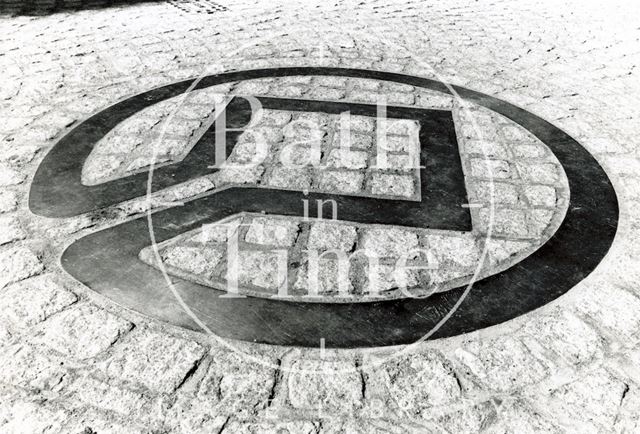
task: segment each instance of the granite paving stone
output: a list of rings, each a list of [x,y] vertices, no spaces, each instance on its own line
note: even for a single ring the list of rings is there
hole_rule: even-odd
[[[0,57],[0,245],[0,432],[147,433],[151,432],[294,433],[444,432],[449,433],[617,433],[638,431],[639,340],[638,181],[638,37],[636,1],[616,0],[608,3],[540,0],[480,2],[465,1],[269,2],[234,0],[212,13],[201,13],[211,2],[144,2],[74,11],[70,2],[54,2],[58,12],[1,14]],[[61,219],[44,218],[29,212],[29,188],[40,162],[63,134],[97,111],[150,89],[210,73],[287,66],[321,66],[372,69],[443,81],[503,99],[546,120],[577,140],[602,166],[615,188],[620,209],[618,232],[606,258],[584,281],[554,302],[506,323],[463,336],[428,340],[371,371],[364,370],[370,349],[291,348],[233,341],[174,327],[125,309],[70,278],[61,267],[62,252],[72,241],[173,201],[185,201],[231,186],[316,191],[402,201],[417,199],[422,178],[413,165],[419,139],[432,136],[410,119],[389,122],[384,149],[377,147],[382,126],[369,116],[263,109],[248,130],[237,132],[239,142],[221,171],[91,215]],[[367,258],[352,259],[347,288],[356,301],[374,287],[383,298],[405,297],[395,289],[399,279],[429,295],[436,280],[444,290],[468,283],[479,253],[487,247],[482,277],[497,273],[537,251],[557,229],[568,212],[580,216],[586,210],[569,208],[572,194],[559,161],[540,140],[508,118],[459,99],[454,88],[437,91],[386,81],[318,75],[270,78],[215,86],[149,107],[121,121],[94,148],[82,171],[82,183],[92,185],[181,160],[202,136],[224,94],[372,104],[376,102],[451,112],[469,204],[473,231],[466,233],[338,221],[305,221],[293,216],[241,215],[235,219],[253,224],[239,230],[241,282],[257,296],[270,296],[280,287],[278,248],[287,254],[289,292],[306,293],[306,284],[295,285],[308,270],[307,250],[352,252],[364,248],[382,257],[376,282],[369,282]],[[193,232],[160,247],[172,278],[222,283],[231,265],[224,258],[226,234]],[[320,280],[327,302],[337,302],[336,262],[326,261]],[[395,269],[395,259],[413,247],[428,250],[411,256],[415,264],[441,267],[410,271]],[[233,167],[257,154],[255,144],[258,134],[268,142],[267,158],[252,167]],[[286,150],[304,168],[286,167],[278,158]],[[266,365],[255,362],[253,355],[269,352]],[[382,168],[373,165],[384,150],[388,161]],[[385,348],[391,355],[408,347]],[[349,132],[339,122],[349,118]]]

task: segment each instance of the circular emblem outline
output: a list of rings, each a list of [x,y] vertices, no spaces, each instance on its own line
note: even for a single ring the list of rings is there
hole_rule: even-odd
[[[530,256],[502,272],[478,281],[454,314],[430,339],[452,336],[502,323],[542,306],[562,295],[591,273],[608,252],[616,233],[618,218],[617,198],[607,175],[590,153],[568,134],[537,116],[502,100],[458,86],[451,86],[463,99],[493,110],[524,127],[549,147],[564,168],[570,188],[570,201],[564,220],[554,235]],[[308,303],[259,298],[219,298],[225,292],[176,278],[175,287],[188,305],[193,307],[211,330],[222,337],[272,344],[314,346],[324,337],[326,347],[384,346],[413,343],[434,327],[444,314],[452,309],[466,288],[461,287],[423,299],[406,299],[347,304]],[[192,329],[199,329],[163,287],[164,282],[160,272],[140,261],[137,254],[149,243],[147,217],[140,217],[88,235],[76,241],[65,250],[61,259],[63,268],[76,279],[120,305],[173,324]],[[146,107],[184,92],[195,80],[186,80],[135,95],[94,115],[73,129],[54,146],[38,168],[31,187],[29,205],[33,213],[49,217],[66,217],[101,208],[140,196],[134,187],[139,181],[138,176],[126,177],[124,183],[132,188],[114,191],[108,184],[85,186],[80,183],[80,173],[85,160],[99,139],[118,123]],[[450,94],[444,83],[429,79],[394,73],[356,69],[313,67],[289,67],[238,71],[206,76],[195,86],[196,90],[232,81],[299,75],[334,75],[393,81]],[[188,201],[185,206],[153,212],[154,235],[159,242],[211,221],[201,210],[220,206],[220,196],[213,194]],[[173,179],[166,182],[168,187],[185,180]],[[175,221],[189,222],[176,226]]]

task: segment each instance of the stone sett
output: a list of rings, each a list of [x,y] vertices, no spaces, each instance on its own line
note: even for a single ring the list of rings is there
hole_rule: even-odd
[[[0,192],[0,213],[4,213],[14,211],[17,209],[18,203],[16,192],[5,190]]]
[[[557,419],[570,426],[572,430],[578,429],[582,432],[594,433],[611,432],[619,411],[619,407],[624,395],[628,390],[629,386],[603,369],[598,369],[586,374],[578,380],[563,386],[551,392],[552,401],[548,408]]]
[[[599,326],[607,330],[624,345],[631,345],[638,340],[640,328],[640,300],[632,295],[628,292],[614,286],[608,284],[604,284],[596,286],[593,284],[581,289],[584,295],[579,299],[578,306],[578,310],[586,315],[596,321]]]
[[[455,354],[457,358],[463,365],[463,369],[466,375],[483,390],[492,390],[502,392],[510,391],[514,389],[537,383],[547,375],[547,370],[541,361],[534,357],[520,340],[510,337],[503,336],[495,339],[470,342],[467,346],[456,349]]]
[[[283,127],[291,121],[291,114],[290,112],[278,110],[260,109],[255,115],[255,119],[268,125]]]
[[[6,424],[0,425],[3,433],[10,434],[37,433],[45,433],[64,432],[63,426],[70,415],[63,410],[48,408],[38,402],[20,401],[13,404],[6,417]]]
[[[471,154],[478,154],[490,159],[507,159],[509,156],[508,152],[502,144],[493,141],[479,140],[466,140],[464,143],[464,152]]]
[[[30,146],[26,145],[18,146],[17,145],[4,147],[0,151],[0,162],[5,162],[13,166],[22,166],[32,161],[40,149],[40,146]]]
[[[0,316],[1,322],[15,329],[20,329],[28,327],[43,321],[76,301],[77,296],[55,282],[50,276],[38,276],[10,286],[2,292],[2,301],[0,305]]]
[[[377,161],[378,159],[376,157],[376,164],[378,169],[385,170],[389,170],[402,171],[406,172],[419,169],[420,165],[417,155],[403,154],[387,154],[384,159],[380,158],[381,161]]]
[[[326,170],[318,173],[317,186],[319,189],[329,191],[336,191],[342,193],[356,193],[362,190],[364,179],[364,174],[356,171],[330,171]]]
[[[596,356],[602,354],[604,341],[600,335],[591,327],[574,314],[557,308],[554,312],[531,321],[525,325],[524,330],[531,338],[524,339],[525,345],[530,346],[529,339],[533,340],[548,351],[553,351],[558,358],[572,365],[583,364],[589,361]]]
[[[208,244],[206,245],[192,246],[170,245],[163,249],[160,253],[163,264],[209,279],[213,277],[216,273],[216,267],[223,259],[225,255],[224,247],[215,245]]]
[[[378,127],[385,131],[387,135],[408,136],[415,138],[419,130],[419,124],[415,121],[411,120],[399,119],[388,119],[380,125],[379,123]]]
[[[475,159],[476,158],[470,160],[470,172],[471,176],[480,178],[491,179],[508,179],[513,177],[513,172],[511,167],[507,161],[503,160]]]
[[[531,144],[527,145],[520,145],[511,147],[513,153],[516,158],[528,159],[529,158],[539,158],[544,157],[548,154],[544,146],[540,144],[536,144],[534,145]]]
[[[258,434],[267,433],[290,434],[314,434],[318,432],[318,424],[311,421],[300,420],[298,421],[283,421],[261,422],[246,422],[232,421],[227,424],[221,432],[221,434]]]
[[[16,344],[10,347],[5,347],[0,354],[0,365],[2,368],[0,371],[0,382],[30,389],[45,390],[50,390],[59,385],[67,374],[67,372],[59,361],[50,358],[35,350],[33,347],[19,344]]]
[[[525,182],[538,183],[545,183],[552,184],[557,182],[559,178],[558,168],[555,164],[551,163],[534,164],[530,163],[517,163],[517,167],[521,177]]]
[[[482,432],[483,429],[490,429],[491,425],[497,418],[497,413],[495,404],[491,401],[485,401],[477,404],[471,404],[450,408],[444,407],[444,410],[438,409],[432,410],[433,418],[437,423],[441,429],[445,429],[449,433],[471,433]]]
[[[418,353],[410,352],[399,357],[395,357],[384,363],[381,368],[386,375],[390,397],[393,405],[397,406],[412,417],[430,418],[429,408],[445,405],[457,400],[462,396],[462,390],[451,365],[438,352],[424,352]]]
[[[364,229],[360,243],[359,248],[364,248],[368,253],[377,255],[379,257],[398,257],[418,247],[418,235],[412,232],[396,228],[371,228],[369,229]],[[417,253],[410,258],[417,256]]]
[[[307,142],[303,144],[285,143],[282,150],[278,156],[278,161],[286,167],[293,168],[308,166],[319,166],[322,158],[321,145],[319,141],[314,142]]]
[[[92,305],[77,305],[54,316],[45,322],[40,333],[35,337],[36,341],[62,353],[77,359],[85,359],[95,357],[107,349],[133,326],[131,323]]]
[[[204,348],[195,342],[173,337],[146,329],[138,329],[130,334],[115,346],[112,354],[106,361],[103,368],[107,375],[135,384],[140,384],[155,392],[162,393],[171,393],[183,382],[185,378],[201,359],[205,352]]]
[[[339,100],[343,99],[346,95],[345,90],[341,89],[332,88],[326,87],[312,88],[305,96],[315,100]]]
[[[460,267],[476,267],[479,263],[481,253],[476,236],[470,233],[463,233],[455,237],[442,235],[429,234],[425,236],[425,243],[430,253],[435,256],[437,266],[443,266],[444,263],[455,264],[456,268]]]
[[[520,199],[520,195],[517,188],[513,184],[500,182],[483,182],[480,181],[471,183],[469,190],[470,199],[475,203],[483,203],[487,205],[496,204],[502,204],[513,205],[518,203]]]
[[[338,148],[331,151],[329,155],[327,163],[329,167],[352,169],[352,170],[363,169],[367,167],[369,154],[363,151],[358,151]]]
[[[376,143],[379,152],[382,151],[392,152],[411,153],[416,154],[416,150],[419,149],[419,143],[417,135],[410,136],[388,135],[384,138],[380,138],[376,137]]]
[[[0,288],[5,286],[10,283],[16,282],[38,274],[44,270],[44,266],[38,256],[28,248],[20,246],[16,247],[0,252]]]
[[[534,409],[531,403],[521,399],[510,399],[501,403],[497,409],[498,421],[485,432],[493,434],[504,433],[541,434],[539,433],[553,434],[562,433],[564,430]]]
[[[553,211],[546,209],[534,209],[529,212],[527,216],[528,232],[530,236],[534,238],[538,238],[543,236],[545,231],[549,226],[553,217]]]
[[[249,284],[273,291],[278,289],[284,284],[287,277],[287,258],[284,250],[279,251],[264,251],[247,250],[239,252],[236,260],[229,265],[225,276],[228,281],[236,281],[240,284]]]
[[[352,130],[349,135],[344,134],[337,131],[333,136],[332,146],[337,148],[358,149],[368,149],[372,147],[373,143],[373,138],[371,135],[362,133],[360,132],[354,131],[355,126],[350,123]]]
[[[343,251],[350,251],[353,247],[356,241],[357,234],[354,226],[331,223],[326,223],[322,222],[312,224],[310,229],[308,241],[308,249],[321,251],[337,249]]]
[[[294,288],[301,290],[307,290],[307,294],[325,294],[340,293],[340,295],[347,295],[355,291],[350,276],[350,261],[332,257],[322,257],[315,259],[308,258],[307,263],[298,273],[297,278],[294,284]],[[317,280],[313,277],[317,272]]]
[[[373,194],[380,195],[398,196],[407,197],[412,197],[415,193],[414,177],[411,176],[374,172],[368,182],[368,186]]]
[[[260,166],[245,168],[228,168],[224,167],[214,175],[215,179],[218,183],[217,185],[234,184],[255,184],[260,180],[266,168],[260,165]]]
[[[256,356],[261,363],[257,363],[241,354],[225,349],[215,349],[208,357],[211,361],[206,373],[197,390],[197,398],[207,405],[215,406],[217,413],[237,416],[254,413],[263,409],[270,405],[269,399],[276,380],[276,371],[272,366],[277,365],[278,361],[270,357]]]
[[[478,216],[479,218],[479,229],[484,232],[491,228],[491,233],[496,236],[505,236],[519,238],[529,238],[529,229],[527,219],[527,213],[521,210],[513,209],[494,209],[493,216],[491,214],[491,210],[483,208],[479,210]]]
[[[349,125],[352,131],[357,132],[372,133],[376,126],[376,120],[370,117],[365,116],[351,115],[349,119]]]
[[[251,223],[245,236],[245,241],[251,243],[281,247],[288,247],[293,246],[298,235],[299,227],[297,222],[282,219],[264,218],[255,218]]]
[[[0,164],[0,186],[8,186],[17,185],[22,183],[26,177],[26,175],[4,164]]]
[[[424,282],[428,281],[428,272],[422,269],[416,268],[410,268],[399,266],[395,264],[391,265],[387,264],[378,264],[376,268],[372,270],[367,261],[361,272],[365,273],[366,281],[363,288],[365,292],[376,294],[401,287],[408,289],[415,287]]]
[[[534,206],[553,207],[556,205],[556,191],[554,187],[542,185],[535,185],[533,186],[524,186],[524,192],[525,196],[530,204]]]
[[[292,361],[288,367],[290,371],[287,375],[288,401],[295,408],[321,412],[325,414],[350,414],[362,405],[362,379],[354,363],[347,361],[302,359]]]
[[[313,178],[313,172],[307,168],[294,168],[282,166],[275,166],[272,170],[266,182],[266,184],[272,187],[277,187],[295,189],[309,189],[311,186]]]
[[[142,393],[135,391],[115,386],[88,376],[84,376],[77,379],[69,388],[69,394],[83,403],[97,408],[115,412],[124,415],[139,415],[142,409],[148,404],[148,400]]]

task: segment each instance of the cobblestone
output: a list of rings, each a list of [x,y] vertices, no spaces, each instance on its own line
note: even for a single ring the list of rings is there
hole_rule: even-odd
[[[297,236],[299,228],[297,223],[283,220],[263,218],[257,218],[252,221],[245,237],[247,242],[265,245],[270,245],[280,247],[287,247],[293,245]]]
[[[83,403],[97,408],[111,411],[125,415],[139,414],[142,409],[148,405],[148,401],[142,393],[116,387],[107,383],[88,377],[82,377],[69,387],[69,393]]]
[[[258,362],[246,360],[242,355],[228,350],[217,350],[210,355],[211,363],[197,393],[198,399],[215,407],[218,414],[225,414],[236,417],[260,411],[270,405],[271,394],[275,385],[277,372],[270,365],[276,365],[277,359],[259,357]]]
[[[50,347],[55,350],[78,359],[93,358],[111,346],[117,339],[131,328],[132,324],[94,306],[88,305],[79,305],[58,314],[45,323],[41,333],[35,337],[37,341]]]
[[[4,213],[14,211],[17,209],[18,203],[17,196],[15,192],[9,191],[0,191],[0,213]]]
[[[199,345],[193,342],[146,330],[138,330],[131,333],[115,347],[113,353],[106,362],[104,369],[107,375],[136,384],[140,384],[154,391],[162,393],[171,393],[178,387],[204,354],[204,349]]]
[[[3,367],[0,373],[0,381],[7,384],[38,390],[49,390],[54,388],[59,385],[67,373],[59,361],[54,360],[36,351],[33,347],[17,344],[10,347],[3,348],[3,352],[0,356],[0,361]]]
[[[0,252],[0,287],[3,287],[10,283],[16,282],[38,274],[43,271],[44,267],[41,261],[33,251],[25,247],[16,247]]]
[[[442,356],[435,352],[428,352],[424,353],[409,353],[382,364],[382,370],[387,379],[391,405],[395,405],[403,412],[413,418],[430,418],[429,408],[446,405],[459,399],[462,393],[458,380],[450,365]],[[380,375],[380,371],[375,371],[369,375]]]
[[[628,345],[631,345],[638,340],[638,330],[640,330],[640,319],[637,314],[640,310],[640,301],[629,293],[615,287],[609,286],[604,286],[596,288],[590,288],[585,298],[580,301],[578,309],[597,321],[597,323],[608,330]]]
[[[19,330],[39,323],[73,303],[77,300],[77,296],[53,281],[50,276],[39,276],[10,286],[2,292],[3,298],[0,310],[0,316],[4,325]]]
[[[552,392],[551,396],[556,406],[552,408],[556,417],[574,429],[580,429],[584,432],[599,432],[612,429],[617,417],[619,407],[624,395],[628,389],[628,385],[604,371],[596,371],[586,375],[578,381],[568,384]]]
[[[339,414],[349,414],[362,405],[362,379],[353,362],[333,360],[334,361],[305,359],[303,360],[293,360],[289,366],[291,370],[287,377],[288,398],[291,405],[295,408],[315,411],[319,409],[324,412]]]
[[[487,340],[480,342],[470,342],[468,346],[460,348],[455,351],[457,359],[464,364],[466,373],[472,381],[484,390],[507,391],[539,382],[547,375],[547,370],[541,361],[535,358],[520,341],[510,337],[501,339]]]
[[[636,3],[616,1],[608,5],[539,0],[511,3],[499,2],[406,3],[402,1],[361,3],[250,4],[236,1],[225,4],[227,11],[208,15],[183,12],[165,2],[42,16],[0,17],[4,27],[0,40],[1,100],[0,210],[8,222],[15,218],[24,233],[0,248],[0,366],[0,382],[23,390],[20,398],[0,392],[0,432],[105,432],[377,432],[627,432],[638,430],[638,318],[636,241],[638,224],[631,202],[639,197],[637,177],[637,26],[628,18],[637,15]],[[97,368],[85,377],[86,365],[33,340],[57,317],[63,318],[96,298],[87,288],[75,292],[35,276],[46,270],[63,277],[58,261],[69,235],[41,238],[44,226],[56,224],[32,217],[27,210],[29,182],[39,160],[72,123],[123,98],[200,73],[209,62],[230,69],[314,65],[375,69],[436,78],[497,96],[539,115],[574,137],[600,160],[617,190],[621,206],[620,229],[610,255],[587,280],[554,303],[517,320],[459,340],[441,339],[417,345],[422,351],[441,349],[460,384],[459,391],[438,363],[417,364],[415,386],[428,382],[430,368],[443,377],[429,389],[413,387],[400,369],[395,388],[421,398],[409,402],[421,423],[385,407],[373,418],[373,385],[381,376],[361,376],[353,362],[358,352],[339,350],[350,362],[327,361],[328,370],[354,366],[354,371],[326,377],[273,371],[239,364],[186,338],[178,338],[148,319],[135,317],[136,328],[97,356]],[[551,234],[564,215],[569,193],[556,161],[546,147],[505,118],[470,106],[470,116],[459,115],[459,100],[444,93],[340,77],[313,77],[235,87],[233,93],[297,95],[305,99],[375,101],[382,93],[393,104],[452,110],[470,203],[480,203],[481,209],[470,208],[475,232],[486,235],[492,208],[496,215],[487,254],[493,268],[502,268],[534,251]],[[271,160],[250,169],[224,168],[198,187],[182,189],[183,200],[198,192],[239,184],[300,189],[342,188],[350,194],[378,195],[369,187],[372,174],[355,155],[335,152],[344,142],[325,118],[321,163],[332,162],[333,178],[323,179],[320,171],[273,166]],[[147,166],[156,118],[147,123],[133,124],[116,140],[103,139],[84,169],[95,184]],[[299,251],[309,246],[350,250],[367,244],[384,256],[393,256],[411,246],[427,245],[432,232],[380,233],[380,246],[368,232],[385,229],[356,225],[339,235],[313,222],[302,229],[290,248]],[[213,110],[212,95],[197,90],[168,126],[189,139],[166,137],[155,162],[165,164],[180,160],[203,130],[192,128]],[[350,151],[374,155],[375,121],[355,114],[351,116]],[[265,112],[263,131],[275,149],[284,144],[282,129],[293,120],[292,114]],[[312,349],[283,360],[284,367],[323,366]],[[405,168],[407,154],[391,154],[384,174],[412,176]],[[492,204],[484,169],[487,160],[499,162]],[[470,254],[439,258],[473,264],[471,241],[463,237],[454,244]],[[191,270],[215,276],[226,265],[211,258]],[[451,393],[451,401],[433,407],[430,394],[442,387]],[[412,140],[390,135],[393,149],[407,150]],[[206,403],[220,385],[226,394],[210,408]],[[265,420],[264,411],[283,411],[281,420]],[[621,351],[630,366],[614,370]],[[151,410],[147,405],[159,395],[167,402]],[[253,381],[230,380],[250,370]],[[184,390],[192,380],[196,384],[194,396]],[[143,208],[123,205],[123,214]],[[238,418],[218,415],[238,409]],[[187,406],[182,395],[199,397]],[[256,259],[254,266],[261,271],[265,263]],[[354,280],[354,288],[360,290],[364,281]],[[174,268],[190,268],[178,260]],[[154,116],[166,114],[156,106]],[[411,356],[402,367],[413,366]],[[220,362],[207,365],[210,356]]]
[[[348,225],[343,225],[327,223],[313,223],[309,232],[308,245],[309,249],[321,251],[330,250],[350,251],[353,247],[356,241],[356,231],[355,227]]]

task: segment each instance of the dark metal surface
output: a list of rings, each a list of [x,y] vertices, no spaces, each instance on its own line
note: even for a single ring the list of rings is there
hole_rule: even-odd
[[[503,272],[477,282],[458,310],[433,337],[450,336],[497,324],[542,306],[570,289],[594,269],[609,249],[617,229],[618,207],[614,191],[605,173],[590,154],[570,136],[535,115],[495,98],[462,88],[455,88],[464,99],[480,104],[515,121],[534,134],[552,150],[565,169],[571,192],[570,204],[564,221],[551,240],[526,259]],[[328,347],[376,346],[409,343],[421,338],[452,308],[465,289],[461,288],[424,299],[409,299],[379,302],[344,304],[304,303],[255,298],[232,299],[219,297],[223,292],[174,277],[175,287],[189,306],[211,330],[222,337],[285,345],[317,346],[322,337]],[[73,243],[63,254],[62,266],[78,280],[122,305],[162,320],[190,328],[198,328],[172,296],[161,274],[138,259],[139,251],[151,243],[147,218],[139,218],[87,236]],[[33,212],[54,216],[65,211],[55,203],[64,197],[64,189],[57,184],[60,180],[79,183],[79,172],[71,173],[82,163],[99,137],[91,132],[97,127],[103,132],[144,107],[185,91],[191,82],[186,81],[139,95],[117,105],[117,121],[94,116],[70,133],[82,132],[79,153],[57,148],[71,141],[66,136],[51,152],[53,161],[61,159],[58,152],[75,161],[64,161],[65,167],[47,167],[47,158],[36,175],[30,199]],[[247,188],[225,191],[188,202],[183,206],[153,213],[153,232],[158,242],[238,211],[267,210],[271,213],[292,215],[290,201],[300,202],[300,193]],[[197,87],[202,88],[221,83],[252,78],[294,75],[337,75],[388,80],[443,91],[447,87],[435,81],[393,73],[337,68],[280,68],[236,72],[206,77]],[[390,211],[391,201],[335,196],[339,204],[340,219],[371,223],[398,223],[385,220],[399,211]],[[99,193],[90,202],[103,203]],[[310,194],[310,200],[324,196]],[[78,197],[79,202],[87,203],[86,199]]]
[[[317,193],[305,198],[311,201],[332,199],[339,203],[339,218],[343,218],[343,210],[359,209],[357,220],[400,225],[465,231],[471,229],[470,211],[460,205],[467,203],[465,186],[452,117],[449,111],[387,107],[387,117],[394,119],[410,119],[419,121],[421,201],[393,200]],[[123,119],[123,113],[131,113],[131,107],[140,108],[149,100],[157,102],[156,98],[143,94],[113,106],[91,117],[60,140],[39,167],[31,187],[30,208],[34,213],[48,217],[67,217],[81,214],[146,195],[149,177],[148,171],[94,185],[81,184],[81,174],[84,163],[96,143]],[[209,167],[215,162],[215,122],[182,161],[155,168],[152,177],[152,192],[218,171]],[[284,202],[289,204],[289,215],[302,215],[302,192],[295,193],[272,189],[235,187],[225,194],[244,198],[244,204],[207,211],[218,220],[228,216],[225,212],[249,211],[254,205],[254,197],[263,197],[259,211],[271,212],[268,203]],[[258,97],[263,108],[270,109],[338,114],[347,111],[354,115],[376,117],[376,106],[360,104]],[[244,98],[232,98],[226,109],[227,128],[243,128],[251,119],[251,106]],[[240,131],[226,133],[227,156],[232,151]],[[167,92],[158,92],[166,99]],[[182,90],[179,85],[174,91]]]

